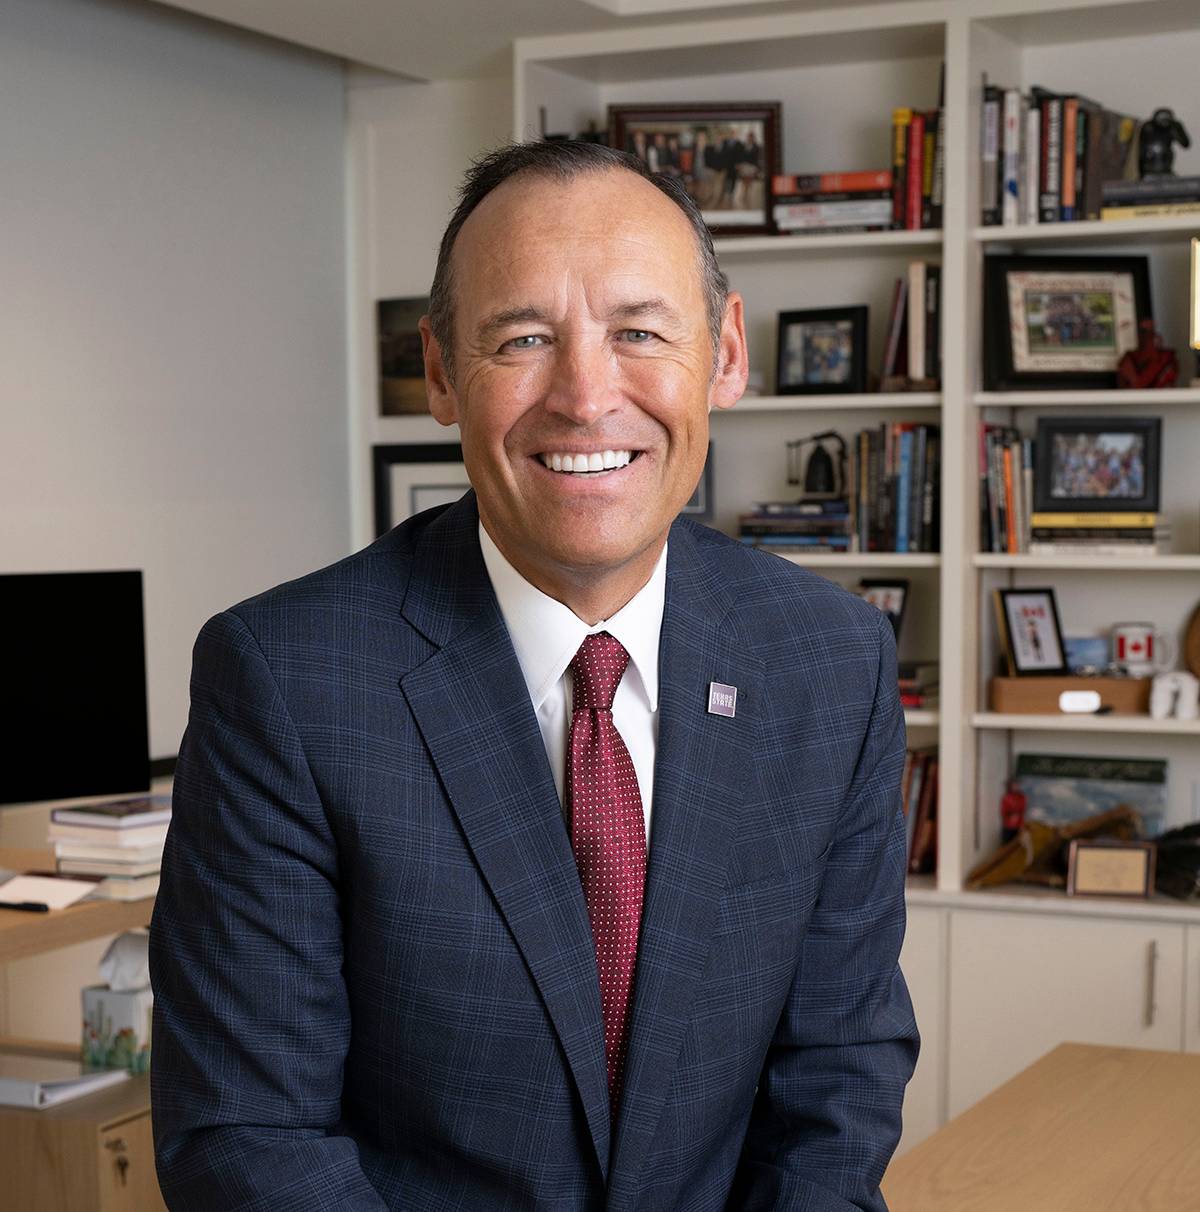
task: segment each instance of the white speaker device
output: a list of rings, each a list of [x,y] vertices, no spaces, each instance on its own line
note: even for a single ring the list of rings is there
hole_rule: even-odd
[[[1101,699],[1099,693],[1093,690],[1076,690],[1060,692],[1059,701],[1059,707],[1062,712],[1075,714],[1094,713],[1101,707]]]

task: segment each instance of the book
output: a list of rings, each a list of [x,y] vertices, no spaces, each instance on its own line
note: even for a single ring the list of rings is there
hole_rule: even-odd
[[[1031,515],[1032,527],[1076,527],[1093,528],[1098,527],[1153,528],[1164,520],[1162,515],[1154,512],[1127,511],[1101,512],[1039,511]]]
[[[1156,542],[1104,541],[1080,542],[1046,542],[1031,540],[1029,547],[1029,554],[1048,556],[1071,556],[1078,555],[1120,557],[1135,557],[1142,558],[1162,554]]]
[[[1038,97],[1042,120],[1041,125],[1039,212],[1039,222],[1058,222],[1061,216],[1062,124],[1062,98],[1035,85],[1033,92]]]
[[[924,229],[932,228],[932,202],[938,129],[940,122],[940,110],[933,110],[925,113],[923,138],[920,217],[919,226]]]
[[[904,225],[907,230],[920,230],[921,222],[925,115],[914,110],[908,128],[908,138],[906,192]]]
[[[171,814],[170,796],[142,796],[51,810],[52,822],[68,824],[81,824],[104,828],[119,829],[169,822]]]
[[[756,502],[753,514],[742,515],[749,517],[764,515],[804,516],[828,514],[847,514],[849,509],[849,504],[846,498],[812,500],[803,500],[792,502]]]
[[[818,193],[852,194],[861,192],[874,193],[881,191],[890,197],[893,181],[893,175],[890,169],[879,170],[808,174],[778,174],[772,177],[772,196]]]
[[[908,369],[910,379],[921,380],[926,377],[925,358],[925,324],[926,320],[925,301],[926,267],[924,261],[912,261],[908,267],[908,285],[907,298],[911,301],[908,328]]]
[[[1079,98],[1075,96],[1066,96],[1062,103],[1062,149],[1060,198],[1059,217],[1061,221],[1074,221],[1076,217],[1076,140],[1078,131],[1079,109]]]
[[[47,839],[52,842],[63,840],[77,840],[112,846],[133,847],[161,843],[165,840],[168,829],[167,823],[135,827],[124,827],[117,829],[92,825],[79,825],[51,822],[47,828]]]
[[[79,1061],[45,1057],[23,1053],[0,1053],[0,1105],[43,1109],[121,1082],[130,1076],[125,1069],[90,1071]]]
[[[1001,144],[1002,166],[1001,223],[1005,226],[1014,226],[1020,222],[1019,197],[1020,144],[1022,119],[1022,99],[1019,89],[1011,88],[1004,91],[1003,98]]]
[[[59,872],[67,874],[139,876],[158,872],[161,864],[160,858],[129,862],[116,860],[78,858],[58,859],[57,864]]]
[[[934,160],[932,176],[929,228],[938,229],[943,227],[945,166],[945,117],[943,108],[937,111],[937,125],[934,140]]]
[[[881,378],[885,381],[896,376],[898,355],[905,324],[905,316],[908,287],[908,277],[896,278],[888,324]]]
[[[109,876],[103,879],[96,885],[93,895],[96,899],[137,900],[156,895],[161,877],[156,873],[133,877],[117,876]]]
[[[782,203],[773,207],[772,216],[776,226],[783,230],[792,230],[803,227],[853,226],[887,228],[890,222],[891,202],[886,199],[871,199],[862,201],[808,202]]]
[[[980,196],[981,202],[981,223],[988,226],[1001,224],[1001,210],[998,183],[998,163],[1000,155],[1003,93],[999,87],[987,84],[985,79],[982,107]]]
[[[935,751],[925,755],[911,846],[908,858],[908,870],[910,874],[923,874],[934,870],[936,865],[936,816],[938,769],[938,759]]]
[[[1021,154],[1021,179],[1019,187],[1020,219],[1021,224],[1036,224],[1039,220],[1040,151],[1041,114],[1036,99],[1026,99],[1023,104],[1023,136]]]
[[[1103,186],[1107,182],[1137,178],[1137,136],[1141,124],[1139,119],[1098,107],[1088,124],[1084,185],[1083,218],[1094,220],[1099,219],[1103,201]]]
[[[53,872],[30,872],[13,875],[0,884],[0,904],[46,904],[49,911],[70,907],[94,891],[95,882],[86,878],[74,879],[63,878]]]
[[[82,840],[61,840],[55,842],[56,859],[108,860],[122,862],[139,862],[162,859],[163,843],[159,842],[139,846],[98,844]]]
[[[1190,215],[1200,215],[1200,200],[1188,202],[1156,203],[1116,206],[1105,205],[1100,209],[1100,220],[1110,221]]]
[[[1103,204],[1107,206],[1135,205],[1159,202],[1184,202],[1200,200],[1200,176],[1177,177],[1173,176],[1158,176],[1135,180],[1117,179],[1103,182],[1101,188]]]

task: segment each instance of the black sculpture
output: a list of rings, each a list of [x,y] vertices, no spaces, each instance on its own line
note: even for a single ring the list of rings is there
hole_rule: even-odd
[[[1142,178],[1173,175],[1174,143],[1178,142],[1185,149],[1190,147],[1190,139],[1182,124],[1168,107],[1155,110],[1152,117],[1142,125],[1139,137],[1139,171]]]

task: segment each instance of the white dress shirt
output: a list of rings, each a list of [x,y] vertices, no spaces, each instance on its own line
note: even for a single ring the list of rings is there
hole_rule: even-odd
[[[649,844],[654,766],[658,726],[658,671],[660,635],[665,601],[666,545],[647,584],[611,618],[589,626],[564,605],[538,590],[510,565],[480,523],[479,537],[485,564],[524,676],[561,802],[565,802],[565,767],[573,696],[569,665],[587,635],[607,630],[630,653],[630,662],[616,690],[613,706],[613,721],[629,752],[638,781]]]

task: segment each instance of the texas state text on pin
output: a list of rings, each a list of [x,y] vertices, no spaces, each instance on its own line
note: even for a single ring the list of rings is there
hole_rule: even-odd
[[[709,686],[708,713],[734,718],[735,714],[737,694],[736,687],[712,681]]]

